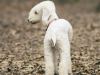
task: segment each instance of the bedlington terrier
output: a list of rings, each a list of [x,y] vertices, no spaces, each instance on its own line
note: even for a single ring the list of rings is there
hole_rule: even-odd
[[[72,38],[73,34],[72,27],[69,22],[63,19],[59,19],[57,15],[55,10],[55,6],[53,2],[51,1],[45,1],[43,2],[42,2],[33,7],[30,12],[29,15],[28,21],[33,24],[37,23],[41,21],[43,24],[47,26],[47,29],[44,41],[44,49],[45,65],[45,70],[46,70],[45,74],[48,75],[52,75],[56,74],[63,75],[72,75],[71,59],[70,50],[70,45]],[[59,68],[57,64],[56,51],[59,51],[60,53],[60,59]]]

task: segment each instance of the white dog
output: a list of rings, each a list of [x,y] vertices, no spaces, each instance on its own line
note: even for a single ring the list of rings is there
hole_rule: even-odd
[[[43,21],[41,22],[45,25],[47,25],[47,29],[44,41],[44,53],[46,65],[45,64],[46,70],[46,75],[52,75],[56,74],[63,75],[70,75],[68,74],[72,75],[71,59],[70,50],[70,45],[72,38],[73,34],[72,27],[69,22],[63,19],[59,19],[57,15],[55,10],[55,6],[53,2],[51,1],[46,1],[42,2],[38,4],[34,7],[31,10],[29,14],[29,16],[28,21],[33,24],[37,23],[38,22]],[[60,58],[59,71],[58,73],[57,60],[56,55],[56,51],[57,49],[60,53]]]

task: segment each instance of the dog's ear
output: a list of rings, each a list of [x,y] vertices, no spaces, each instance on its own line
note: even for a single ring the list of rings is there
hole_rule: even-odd
[[[49,20],[50,15],[51,17],[51,12],[49,11],[50,10],[44,7],[43,10],[42,19],[45,20]]]

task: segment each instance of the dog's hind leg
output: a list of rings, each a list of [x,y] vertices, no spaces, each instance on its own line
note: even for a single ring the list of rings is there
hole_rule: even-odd
[[[52,48],[50,44],[50,42],[46,41],[44,41],[44,51],[45,63],[45,72],[46,70],[45,75],[54,75],[54,61]]]
[[[53,49],[53,54],[54,66],[54,71],[55,75],[58,75],[58,69],[57,60],[57,56],[55,48],[51,48]]]
[[[60,39],[60,46],[59,44],[60,52],[60,58],[59,71],[59,75],[68,75],[68,74],[70,70],[69,69],[71,68],[68,68],[72,65],[69,65],[70,61],[71,61],[70,56],[70,45],[69,40],[65,39],[66,40],[62,41],[64,39]]]

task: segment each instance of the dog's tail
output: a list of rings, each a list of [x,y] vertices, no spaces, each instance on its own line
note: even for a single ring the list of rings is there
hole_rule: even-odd
[[[56,27],[53,31],[52,35],[52,39],[53,43],[52,46],[54,47],[56,43]]]
[[[52,42],[53,40],[52,46],[54,47],[56,43],[56,36],[52,36]]]

